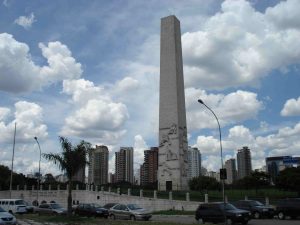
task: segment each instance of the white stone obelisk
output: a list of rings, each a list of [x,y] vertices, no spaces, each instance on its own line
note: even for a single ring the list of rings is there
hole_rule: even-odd
[[[160,89],[159,112],[159,154],[158,177],[158,190],[188,190],[188,147],[187,138],[186,115],[185,102],[184,85],[182,56],[181,39],[180,22],[175,16],[169,16],[161,19],[161,42],[160,65]]]

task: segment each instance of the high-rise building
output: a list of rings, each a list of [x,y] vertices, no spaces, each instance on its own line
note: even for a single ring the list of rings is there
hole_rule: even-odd
[[[192,178],[200,176],[201,172],[201,154],[198,148],[193,148],[189,146],[188,149],[188,162],[189,170],[188,177],[190,181]]]
[[[158,148],[156,147],[151,147],[150,150],[145,150],[144,153],[144,162],[142,166],[141,164],[140,171],[140,175],[141,175],[140,179],[141,185],[153,184],[158,181],[157,180],[158,162]]]
[[[113,173],[109,173],[108,176],[108,183],[112,183],[110,184],[115,183],[115,174]]]
[[[83,166],[82,168],[77,171],[77,172],[72,178],[73,181],[79,181],[77,182],[85,183],[85,168],[87,167]]]
[[[125,181],[130,183],[134,183],[133,164],[133,148],[131,147],[120,147],[120,151],[115,153],[115,170],[116,182],[120,182]]]
[[[96,145],[96,148],[92,149],[89,153],[89,172],[88,183],[96,185],[100,185],[108,183],[108,162],[109,152],[107,147],[103,145],[99,146]]]
[[[227,174],[227,179],[224,181],[228,184],[231,184],[236,180],[237,176],[236,164],[236,160],[233,158],[231,159],[230,159],[225,162],[225,166]]]
[[[238,150],[237,155],[237,159],[238,175],[238,179],[241,179],[245,177],[250,175],[252,170],[251,155],[250,149],[246,146],[242,147],[244,148]]]

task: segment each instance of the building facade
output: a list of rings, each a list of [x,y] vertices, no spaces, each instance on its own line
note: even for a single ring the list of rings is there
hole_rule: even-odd
[[[225,166],[227,174],[227,179],[224,181],[228,184],[232,184],[237,178],[236,161],[233,157],[232,159],[230,159],[225,162]]]
[[[158,162],[158,148],[156,147],[151,147],[150,150],[145,150],[144,153],[144,162],[142,166],[141,164],[140,171],[140,179],[141,185],[144,185],[153,184],[157,182]]]
[[[252,171],[251,153],[249,148],[246,146],[242,147],[244,148],[238,150],[237,155],[237,159],[238,175],[238,179],[241,179],[245,177],[250,175]]]
[[[278,156],[276,157],[267,157],[266,160],[266,172],[270,175],[271,183],[275,183],[274,182],[280,171],[281,171],[288,167],[299,166],[300,166],[300,157],[282,156]]]
[[[116,182],[128,182],[133,184],[134,182],[133,163],[133,148],[131,147],[120,147],[120,151],[115,153],[115,176]]]
[[[96,185],[108,184],[108,164],[109,152],[107,146],[102,145],[100,146],[95,145],[97,146],[89,152],[89,170],[88,183]]]
[[[198,148],[193,148],[189,146],[188,149],[188,161],[189,171],[188,176],[189,180],[190,180],[195,177],[197,177],[201,175],[201,154]]]

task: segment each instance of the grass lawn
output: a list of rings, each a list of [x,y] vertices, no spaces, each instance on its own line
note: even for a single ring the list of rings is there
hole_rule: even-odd
[[[189,211],[173,210],[166,210],[162,211],[159,211],[153,212],[153,215],[195,215],[195,211]]]
[[[17,219],[24,220],[29,220],[49,225],[50,222],[51,224],[52,225],[62,224],[71,225],[94,225],[98,224],[105,225],[132,225],[130,224],[139,225],[143,225],[147,224],[156,225],[178,225],[182,223],[163,222],[151,221],[139,221],[117,220],[113,220],[101,218],[84,217],[74,216],[70,217],[64,216],[41,215],[40,216],[36,214],[25,214],[23,215],[17,215]],[[171,215],[175,215],[177,214],[173,214]]]

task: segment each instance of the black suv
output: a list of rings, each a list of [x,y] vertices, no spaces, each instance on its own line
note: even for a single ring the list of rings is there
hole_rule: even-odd
[[[294,198],[292,199],[287,199],[279,200],[279,201],[276,207],[276,213],[278,216],[278,218],[282,220],[286,218],[287,215],[293,219],[295,219],[300,216],[300,198]]]
[[[195,217],[197,221],[201,221],[202,219],[202,223],[209,222],[215,223],[224,222],[226,216],[226,221],[228,225],[235,223],[238,223],[247,224],[250,219],[250,217],[251,213],[249,211],[238,209],[234,206],[232,204],[220,202],[215,202],[217,203],[210,203],[200,204],[197,210],[196,209],[196,213]]]
[[[104,208],[97,204],[89,204],[83,203],[81,204],[80,204],[75,208],[74,213],[75,215],[86,216],[90,216],[101,217],[108,218],[108,210]]]
[[[233,204],[233,205],[240,209],[246,210],[250,211],[253,218],[258,219],[263,217],[272,218],[274,217],[275,212],[273,208],[269,206],[267,206],[258,201],[252,200],[240,200],[234,203]]]

